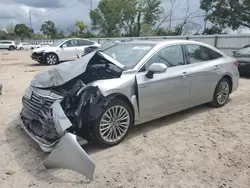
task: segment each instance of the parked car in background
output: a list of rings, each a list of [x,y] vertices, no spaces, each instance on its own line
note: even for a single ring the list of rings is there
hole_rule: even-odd
[[[45,167],[50,168],[59,167],[74,170],[83,174],[89,178],[93,178],[95,165],[76,140],[77,136],[90,142],[94,141],[102,147],[108,147],[116,145],[123,141],[128,134],[131,127],[183,110],[206,103],[210,103],[215,107],[223,107],[228,101],[230,94],[238,88],[239,76],[236,60],[226,55],[214,47],[199,42],[183,40],[184,41],[171,40],[167,41],[137,41],[118,43],[105,49],[95,51],[73,61],[57,65],[41,72],[34,77],[26,91],[22,100],[23,108],[21,113],[22,127],[29,136],[40,145],[43,150],[51,153],[45,161]],[[78,39],[72,39],[65,41],[61,41],[56,47],[62,47],[61,51],[69,45],[64,46],[67,41],[73,40],[73,44],[78,43],[85,45],[85,41],[78,41]]]
[[[63,39],[56,41],[52,44],[48,46],[42,47],[38,49],[33,50],[31,57],[34,60],[42,64],[53,65],[57,64],[61,62],[74,60],[84,55],[86,49],[91,50],[89,47],[97,48],[101,46],[99,44],[86,39],[74,38],[71,39]]]
[[[245,47],[234,53],[233,51],[233,55],[234,57],[238,62],[238,69],[241,75],[246,76],[250,76],[250,45],[249,47]]]
[[[11,50],[12,51],[16,49],[16,45],[14,41],[2,40],[0,40],[0,49],[4,49]]]
[[[38,45],[34,45],[27,43],[19,43],[17,46],[17,50],[32,50],[38,48],[40,47]]]

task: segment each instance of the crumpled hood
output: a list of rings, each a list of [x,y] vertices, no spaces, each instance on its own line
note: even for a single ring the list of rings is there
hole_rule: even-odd
[[[32,52],[34,52],[38,53],[42,52],[46,50],[46,51],[50,51],[56,49],[56,47],[49,46],[45,46],[45,47],[38,48],[33,50]]]
[[[53,87],[60,86],[68,82],[69,81],[85,72],[88,64],[91,59],[96,55],[97,55],[101,56],[117,66],[121,69],[125,68],[124,67],[124,66],[112,58],[98,51],[94,51],[94,52],[88,54],[74,61],[63,63],[55,66],[43,71],[39,72],[33,79],[30,84],[30,86],[40,88],[48,88]]]

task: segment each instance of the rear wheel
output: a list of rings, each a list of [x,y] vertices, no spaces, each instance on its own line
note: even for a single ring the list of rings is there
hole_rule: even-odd
[[[218,83],[215,89],[213,98],[212,105],[215,107],[221,107],[225,105],[228,101],[230,93],[230,86],[231,88],[229,80],[226,78],[222,78]]]
[[[11,51],[15,50],[15,47],[14,46],[10,46],[9,49]]]
[[[25,48],[21,47],[20,46],[20,50],[23,50]]]
[[[54,65],[58,64],[59,61],[57,55],[53,53],[49,53],[45,55],[45,61],[47,65]]]
[[[128,134],[131,127],[133,126],[134,122],[133,113],[130,107],[127,103],[122,100],[117,99],[113,99],[107,106],[104,110],[102,114],[97,119],[94,123],[93,128],[93,133],[97,143],[101,146],[104,147],[110,147],[118,144],[123,141]]]

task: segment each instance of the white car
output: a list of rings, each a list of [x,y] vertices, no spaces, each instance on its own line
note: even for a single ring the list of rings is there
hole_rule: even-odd
[[[0,49],[4,49],[11,50],[12,51],[16,49],[16,45],[14,41],[0,40]]]
[[[71,39],[63,39],[56,41],[52,44],[49,46],[42,47],[37,49],[33,50],[31,57],[34,60],[42,64],[53,65],[66,61],[71,61],[76,59],[82,56],[87,52],[84,51],[90,47],[95,48],[99,48],[101,45],[92,41],[85,39],[77,38],[73,38]]]
[[[17,50],[32,50],[40,47],[38,46],[40,45],[34,45],[27,43],[21,43],[17,45]]]

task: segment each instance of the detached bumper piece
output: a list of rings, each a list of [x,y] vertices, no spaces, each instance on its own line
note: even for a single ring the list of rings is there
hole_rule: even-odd
[[[55,101],[52,105],[48,111],[37,110],[35,114],[35,108],[31,105],[35,105],[35,103],[27,105],[27,101],[24,100],[23,103],[24,108],[23,109],[21,115],[22,126],[26,133],[37,143],[38,143],[42,150],[46,152],[51,152],[44,162],[45,167],[49,169],[56,168],[60,168],[69,169],[80,173],[84,175],[89,179],[93,179],[94,169],[95,171],[95,165],[84,150],[82,148],[77,141],[76,136],[77,135],[67,132],[67,129],[73,125],[71,123],[65,114],[61,106],[60,101]]]

